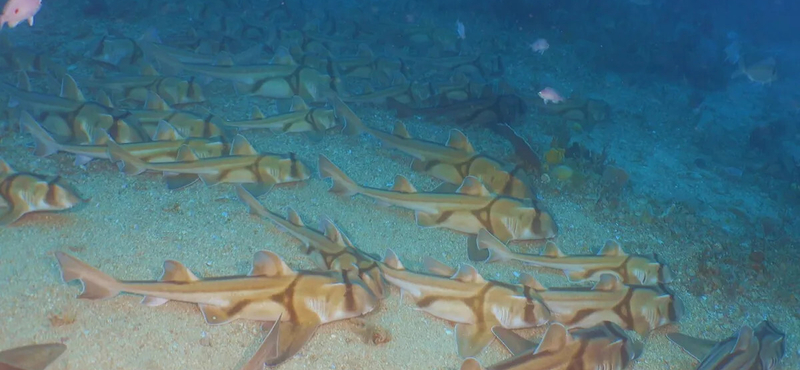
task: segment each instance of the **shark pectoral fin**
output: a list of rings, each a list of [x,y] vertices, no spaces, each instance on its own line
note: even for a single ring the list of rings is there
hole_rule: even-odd
[[[49,343],[45,344],[39,344],[31,345],[0,351],[0,369],[4,369],[13,370],[17,369],[22,370],[43,370],[60,356],[67,349],[66,345],[59,343]]]
[[[469,357],[473,357],[479,354],[485,347],[489,345],[494,338],[494,335],[490,329],[485,325],[479,325],[460,323],[455,326],[455,331],[459,356],[464,358]]]
[[[488,263],[501,261],[505,261],[513,259],[513,254],[506,245],[485,228],[479,230],[477,237],[477,242],[478,248],[489,251],[489,257],[484,261]]]
[[[467,358],[462,364],[460,368],[460,370],[482,370],[484,369],[481,365],[476,359],[472,358]]]
[[[16,221],[26,213],[30,208],[26,205],[16,205],[1,216],[0,217],[0,226],[5,226],[10,224]]]
[[[278,336],[281,320],[282,313],[275,322],[266,322],[262,325],[262,329],[270,328],[264,340],[257,350],[244,366],[238,370],[263,370],[268,359],[276,357],[278,350]]]
[[[163,177],[168,189],[171,190],[175,190],[183,188],[188,186],[194,183],[199,180],[198,175],[192,174],[183,174],[171,173],[169,174],[165,173]]]
[[[416,223],[421,227],[439,227],[440,221],[442,214],[440,213],[427,213],[419,211],[415,212]]]
[[[269,333],[267,337],[277,335],[275,347],[276,349],[275,356],[267,359],[265,362],[266,366],[275,366],[282,363],[296,354],[314,334],[321,322],[317,316],[313,314],[313,318],[307,318],[299,322],[286,321],[277,323],[276,327]]]
[[[702,361],[711,351],[711,349],[718,343],[715,341],[702,339],[693,337],[679,333],[669,333],[666,337],[698,361]]]
[[[274,186],[274,183],[246,183],[240,185],[254,197],[258,197],[271,191]]]
[[[515,356],[516,356],[524,352],[532,350],[538,346],[538,343],[533,342],[523,338],[509,329],[500,326],[496,326],[491,329],[496,338]]]
[[[230,307],[226,307],[210,305],[206,304],[198,304],[198,305],[208,324],[215,325],[223,324],[228,323],[236,319],[237,315],[230,313]],[[236,305],[231,305],[232,308]]]

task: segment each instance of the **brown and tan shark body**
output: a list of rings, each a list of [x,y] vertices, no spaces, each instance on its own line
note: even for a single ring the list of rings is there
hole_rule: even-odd
[[[236,187],[238,198],[249,207],[251,214],[270,220],[280,228],[301,241],[304,247],[303,253],[311,256],[318,268],[329,270],[336,270],[356,268],[360,277],[377,296],[383,298],[385,294],[385,288],[382,275],[378,267],[378,259],[369,255],[355,247],[346,235],[327,217],[323,217],[320,222],[323,233],[306,226],[298,214],[293,209],[289,209],[286,219],[264,207],[256,198],[241,187]]]
[[[707,340],[693,337],[679,333],[671,333],[667,335],[670,340],[700,362],[696,370],[775,370],[785,354],[785,334],[778,329],[770,322],[765,320],[760,323],[754,329],[748,326],[743,326],[735,335],[720,341]]]
[[[669,267],[659,262],[655,255],[650,256],[642,255],[631,255],[624,252],[619,244],[612,240],[608,240],[600,251],[595,255],[565,255],[554,242],[548,241],[540,255],[513,252],[507,246],[486,230],[480,230],[477,237],[477,244],[479,248],[489,250],[489,257],[485,262],[489,263],[493,262],[514,260],[519,261],[527,265],[562,270],[571,282],[589,281],[599,281],[602,274],[612,274],[618,277],[624,284],[649,285],[655,285],[659,283],[668,283],[673,280],[672,273]]]
[[[43,344],[28,345],[0,351],[0,370],[44,370],[58,358],[67,349],[66,345],[59,343],[47,343]]]
[[[516,169],[507,170],[508,165],[502,163],[490,157],[476,152],[467,137],[460,131],[452,128],[448,141],[445,145],[425,140],[412,138],[402,122],[397,121],[392,134],[372,128],[363,123],[348,106],[337,97],[332,97],[338,112],[347,122],[345,133],[350,134],[358,132],[365,132],[380,140],[385,146],[401,151],[413,157],[412,168],[417,171],[426,173],[436,178],[451,184],[460,185],[467,176],[472,176],[476,177],[491,190],[495,193],[521,199],[532,199],[531,188],[515,175]]]
[[[456,192],[417,192],[406,178],[398,175],[391,191],[363,186],[356,183],[324,156],[320,154],[319,165],[320,177],[333,179],[333,185],[330,191],[336,194],[347,196],[362,194],[381,203],[397,206],[415,211],[417,224],[424,227],[439,227],[473,235],[483,228],[487,229],[501,240],[536,240],[554,238],[557,233],[557,226],[550,214],[534,207],[527,206],[519,199],[493,194],[488,191],[475,176],[467,176]]]
[[[672,291],[663,284],[653,285],[623,285],[616,276],[611,274],[603,274],[593,287],[546,288],[530,275],[523,273],[520,278],[522,284],[538,293],[552,313],[552,320],[563,324],[569,328],[588,328],[606,321],[612,322],[627,330],[633,330],[642,335],[661,326],[676,322],[684,315],[685,309],[682,302]]]
[[[5,212],[0,217],[0,226],[5,226],[14,222],[27,213],[36,212],[58,211],[67,210],[85,202],[69,188],[58,183],[59,177],[49,179],[41,175],[17,172],[12,168],[4,160],[0,159],[0,208],[6,208]]]
[[[552,323],[548,328],[542,341],[538,344],[524,339],[510,330],[497,326],[491,330],[513,355],[511,358],[483,369],[476,359],[467,359],[462,365],[461,370],[622,370],[626,369],[642,352],[642,343],[631,338],[615,323],[605,322],[592,327],[569,332],[561,323]]]
[[[63,77],[60,95],[43,94],[31,91],[30,83],[26,74],[21,72],[18,87],[7,84],[0,84],[0,90],[10,95],[12,104],[17,105],[24,109],[29,110],[33,117],[62,141],[78,144],[90,143],[92,130],[96,128],[109,129],[117,118],[122,113],[102,104],[86,100],[73,78],[66,73]]]
[[[206,101],[202,88],[194,79],[187,80],[170,76],[161,76],[152,66],[148,65],[143,68],[141,74],[135,75],[125,75],[108,77],[102,76],[83,81],[82,85],[92,88],[100,88],[109,90],[126,102],[143,103],[147,101],[149,91],[156,93],[170,105],[175,106],[183,106],[202,103]]]
[[[337,125],[336,116],[334,109],[318,108],[313,108],[308,106],[302,98],[296,96],[292,98],[291,107],[288,112],[284,112],[274,116],[265,117],[259,108],[255,107],[250,119],[238,121],[226,121],[225,126],[237,128],[241,130],[250,129],[268,129],[274,132],[285,133],[304,133],[313,138],[319,139],[325,131]]]
[[[203,115],[195,113],[191,111],[173,109],[157,94],[148,90],[148,98],[146,104],[145,109],[131,109],[125,110],[125,116],[132,116],[146,132],[150,137],[154,134],[160,121],[166,121],[176,128],[176,129],[183,137],[191,137],[210,138],[220,136],[226,136],[225,128],[221,119],[211,113]]]
[[[208,139],[202,138],[183,138],[167,121],[162,121],[154,136],[153,141],[118,144],[127,152],[145,162],[152,163],[175,162],[180,148],[185,145],[201,158],[218,157],[222,155],[225,145],[221,138]],[[38,156],[48,156],[60,151],[76,154],[75,165],[83,165],[94,159],[111,159],[107,145],[109,141],[114,141],[107,132],[101,129],[94,129],[91,145],[75,145],[59,143],[26,112],[22,112],[20,119],[20,125],[33,135],[35,146],[34,153]]]
[[[261,251],[256,253],[250,275],[200,279],[183,265],[175,261],[165,261],[164,272],[159,281],[120,281],[63,252],[55,253],[61,268],[64,281],[80,280],[84,286],[79,298],[95,300],[111,298],[123,292],[144,296],[143,304],[152,306],[161,305],[171,300],[198,304],[208,324],[222,324],[241,319],[269,322],[281,321],[279,350],[269,360],[268,364],[275,365],[293,356],[313,335],[318,326],[331,322],[360,316],[370,312],[377,307],[379,301],[369,289],[355,274],[348,271],[294,271],[283,260],[272,252]]]
[[[108,142],[109,154],[113,161],[121,162],[120,169],[127,174],[139,174],[147,170],[163,173],[169,189],[178,189],[189,185],[196,181],[198,176],[207,186],[223,183],[240,184],[252,194],[258,196],[268,192],[273,186],[304,181],[310,178],[310,171],[292,152],[287,155],[269,154],[259,154],[242,135],[237,135],[232,142],[230,155],[210,158],[200,158],[184,145],[179,150],[177,162],[149,163],[134,156],[115,143]]]
[[[459,356],[470,357],[478,354],[495,338],[490,329],[495,326],[514,329],[541,326],[551,319],[549,310],[537,293],[525,286],[484,279],[472,266],[464,264],[457,271],[432,259],[425,260],[429,273],[419,273],[406,270],[392,250],[388,250],[381,266],[385,279],[391,284],[399,288],[413,299],[419,309],[434,316],[456,323],[455,332]]]

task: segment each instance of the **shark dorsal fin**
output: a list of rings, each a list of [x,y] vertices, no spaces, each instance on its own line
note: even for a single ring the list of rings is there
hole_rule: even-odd
[[[296,95],[292,97],[291,111],[294,112],[308,110],[309,108],[303,98],[297,95]]]
[[[271,61],[271,64],[286,65],[297,65],[296,61],[292,57],[290,51],[284,46],[280,46],[276,51]]]
[[[461,150],[468,153],[473,153],[474,149],[467,137],[458,129],[452,129],[448,140],[446,144],[449,147],[456,149]]]
[[[258,276],[273,277],[294,275],[295,273],[279,256],[272,252],[266,251],[255,252],[252,270],[249,275],[254,276]]]
[[[145,109],[149,110],[164,111],[170,110],[170,107],[162,97],[156,93],[152,91],[148,91],[146,100],[145,105]]]
[[[416,193],[417,189],[410,183],[408,179],[401,175],[396,175],[392,190],[396,192],[405,193]]]
[[[1,159],[0,160],[0,176],[5,176],[16,173],[15,172],[15,171],[5,160]]]
[[[64,74],[62,81],[60,96],[63,98],[69,99],[74,101],[78,101],[82,102],[86,100],[79,88],[73,77],[68,74]]]
[[[199,280],[197,276],[193,274],[190,270],[181,263],[173,260],[168,260],[164,262],[163,269],[163,273],[159,281],[169,282],[173,282],[182,283],[198,281]]]
[[[547,352],[558,352],[566,345],[569,339],[569,335],[565,326],[561,323],[553,322],[548,328],[541,342],[537,347],[534,353]]]
[[[116,142],[123,143],[139,142],[142,141],[138,131],[134,128],[124,119],[120,118],[115,120],[112,115],[105,115],[97,117],[100,119],[113,122],[109,126],[112,134],[114,135]],[[104,124],[98,124],[99,127],[104,127]]]
[[[140,74],[144,76],[159,76],[158,72],[150,63],[146,63],[141,69]]]
[[[228,52],[222,51],[216,57],[214,61],[214,65],[219,66],[233,66],[234,64],[232,55]]]
[[[195,161],[199,159],[195,152],[187,145],[183,143],[179,148],[177,152],[176,159],[178,161],[188,162]]]
[[[405,270],[404,266],[400,261],[398,257],[391,249],[387,249],[386,253],[383,260],[383,264],[395,270]]]
[[[99,90],[96,94],[95,98],[96,102],[106,107],[113,108],[113,103],[111,99],[108,94],[103,90]]]
[[[409,134],[405,125],[403,122],[398,120],[397,122],[396,120],[392,133],[392,135],[405,139],[410,139],[412,138],[410,134]]]
[[[101,128],[96,127],[92,132],[91,144],[100,146],[109,144],[107,143],[114,140],[110,136],[107,131]]]
[[[462,194],[476,196],[488,196],[491,194],[488,189],[484,186],[478,178],[473,176],[466,176],[461,185],[458,189],[457,192]]]
[[[287,220],[292,224],[299,227],[305,227],[305,225],[298,213],[292,208],[289,208],[287,212]]]
[[[185,139],[178,132],[174,126],[168,122],[164,120],[160,120],[156,129],[152,137],[152,141],[175,141]]]
[[[426,256],[423,262],[425,270],[430,273],[434,275],[445,277],[451,277],[456,274],[457,270],[429,256]]]
[[[253,155],[257,155],[258,153],[244,136],[240,135],[236,135],[233,140],[231,146],[231,150],[230,155],[238,155],[242,156]]]
[[[626,256],[627,254],[623,251],[621,247],[617,242],[612,240],[608,240],[598,253],[598,255],[605,256]]]
[[[451,278],[462,282],[477,283],[484,283],[486,282],[482,276],[478,272],[474,267],[468,264],[462,264],[456,273]]]
[[[21,71],[18,76],[17,88],[24,91],[31,91],[31,86],[30,79],[26,71]]]
[[[333,222],[333,221],[326,217],[323,217],[320,221],[322,228],[327,239],[341,246],[346,247],[348,246],[347,242],[348,242],[347,238],[343,234]]]
[[[261,119],[265,118],[265,116],[261,110],[258,106],[253,106],[253,107],[250,118],[254,120]]]
[[[543,285],[531,275],[527,273],[520,273],[519,281],[522,285],[526,286],[535,291],[544,291],[548,289]]]
[[[621,288],[621,284],[619,279],[616,275],[610,274],[602,274],[599,281],[596,283],[592,289],[598,291],[612,291],[617,290]]]
[[[560,258],[568,256],[563,253],[557,245],[551,241],[547,241],[544,248],[540,255],[543,256],[555,258]]]

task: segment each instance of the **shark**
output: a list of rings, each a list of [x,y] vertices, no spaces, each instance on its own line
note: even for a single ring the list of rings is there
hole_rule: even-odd
[[[549,325],[541,343],[536,343],[525,339],[510,330],[500,327],[494,327],[492,331],[498,339],[512,354],[511,358],[485,368],[474,358],[465,360],[460,369],[465,370],[555,370],[559,369],[580,370],[624,370],[642,354],[643,344],[633,339],[619,326],[610,322],[604,322],[589,328],[568,332],[564,325],[556,322]]]
[[[477,241],[478,248],[489,250],[489,256],[485,263],[501,261],[517,260],[527,265],[562,270],[570,282],[593,281],[599,281],[602,274],[613,274],[625,284],[652,285],[672,282],[673,274],[667,265],[660,262],[655,254],[650,256],[626,253],[616,241],[608,240],[600,251],[594,255],[565,255],[554,242],[548,241],[540,255],[536,255],[513,252],[504,244],[488,231],[483,229],[478,232]]]
[[[478,354],[493,341],[492,327],[499,326],[512,329],[529,328],[543,325],[551,319],[550,311],[540,296],[534,291],[525,286],[484,279],[471,265],[463,264],[457,271],[429,257],[425,261],[428,273],[419,273],[406,270],[395,253],[388,249],[380,267],[386,280],[412,298],[419,309],[436,317],[456,323],[455,332],[459,356],[470,357]]]
[[[42,344],[27,345],[0,351],[0,370],[44,370],[66,351],[67,347],[62,343],[46,343]]]
[[[118,280],[66,253],[58,251],[55,255],[61,268],[63,281],[80,280],[84,288],[78,298],[93,300],[108,299],[124,293],[144,296],[143,304],[150,306],[162,305],[171,300],[197,304],[207,322],[213,325],[225,324],[238,319],[259,321],[271,324],[280,322],[278,350],[265,362],[270,365],[276,365],[292,357],[313,335],[318,327],[323,324],[364,315],[375,309],[380,302],[352,270],[334,271],[319,271],[293,270],[277,255],[268,251],[256,251],[251,272],[245,276],[234,276],[200,279],[181,263],[169,260],[164,263],[164,271],[159,281],[124,281]]]
[[[42,175],[15,171],[5,160],[0,159],[0,208],[7,208],[6,212],[0,215],[0,226],[6,226],[16,221],[25,214],[35,212],[64,211],[87,202],[78,196],[72,189],[59,183],[60,177],[50,179]]]
[[[82,85],[91,88],[98,88],[110,90],[126,102],[137,103],[147,102],[148,92],[154,92],[164,99],[166,103],[172,106],[184,106],[202,103],[206,101],[202,88],[193,77],[187,80],[176,77],[160,75],[149,63],[143,67],[139,75],[122,75],[108,77],[96,74],[93,78],[82,81]]]
[[[220,157],[200,158],[187,146],[182,146],[178,151],[176,162],[149,163],[133,155],[112,141],[107,143],[109,155],[113,161],[119,162],[120,170],[129,175],[139,174],[147,170],[163,173],[169,189],[178,189],[190,185],[199,179],[209,186],[221,183],[240,184],[252,194],[258,196],[267,193],[274,185],[301,182],[310,178],[310,173],[307,167],[292,153],[285,155],[267,153],[259,154],[243,136],[237,135],[232,141],[229,155]]]
[[[322,154],[319,159],[320,178],[332,178],[333,184],[330,191],[338,195],[349,196],[361,194],[382,203],[409,209],[414,211],[417,224],[423,227],[445,228],[473,236],[481,229],[487,229],[499,239],[505,242],[513,240],[534,240],[549,239],[555,237],[558,231],[558,227],[550,214],[538,208],[526,205],[522,200],[492,193],[475,176],[467,176],[455,192],[418,192],[405,177],[398,175],[391,190],[378,189],[357,184]]]
[[[151,137],[157,128],[160,121],[166,121],[175,127],[180,134],[186,137],[200,137],[209,138],[219,136],[226,136],[227,132],[221,119],[213,114],[209,113],[205,115],[201,115],[191,111],[174,109],[160,96],[156,93],[152,91],[148,91],[145,109],[127,109],[121,117],[125,118],[130,117],[139,123],[139,124]]]
[[[662,326],[676,322],[685,315],[685,308],[681,300],[664,284],[644,285],[622,284],[616,275],[604,273],[593,287],[546,288],[529,274],[521,273],[519,282],[538,293],[551,312],[553,321],[560,322],[570,329],[591,327],[605,321],[614,323],[626,330],[633,330],[642,335]]]
[[[667,334],[668,339],[680,347],[699,362],[697,370],[740,370],[775,370],[785,354],[785,334],[776,327],[770,321],[764,320],[754,328],[744,325],[731,337],[718,341],[697,338],[679,333],[673,333]]]
[[[23,72],[19,77],[19,84],[15,86],[5,83],[0,84],[0,91],[7,93],[11,97],[10,104],[29,110],[32,115],[63,142],[69,142],[77,144],[90,143],[91,133],[94,128],[109,129],[122,113],[111,107],[95,102],[87,101],[74,79],[69,74],[65,74],[62,81],[60,95],[54,95],[32,92],[27,74]]]
[[[360,132],[365,132],[378,139],[386,147],[398,150],[414,158],[411,169],[428,174],[433,177],[451,184],[460,185],[467,176],[475,176],[492,191],[498,194],[520,199],[529,199],[533,197],[530,188],[517,174],[518,168],[509,169],[508,165],[486,155],[476,152],[469,140],[459,129],[452,129],[445,145],[426,140],[413,138],[409,133],[405,125],[400,121],[396,122],[393,131],[389,133],[369,127],[343,102],[335,95],[333,101],[338,113],[346,120],[345,133],[351,135]]]
[[[202,138],[184,138],[177,132],[175,128],[165,121],[161,121],[151,141],[119,144],[125,151],[145,162],[151,163],[172,162],[176,160],[179,149],[185,145],[201,158],[217,157],[221,156],[225,145],[221,138],[206,139]],[[76,155],[74,163],[79,166],[84,165],[95,159],[112,159],[108,152],[107,142],[114,141],[105,130],[99,129],[94,130],[91,144],[83,145],[76,145],[59,143],[40,125],[27,112],[22,111],[19,124],[33,136],[35,144],[34,154],[43,157],[51,155],[57,152],[68,152]]]
[[[289,208],[287,217],[285,218],[267,209],[251,194],[241,187],[237,185],[236,190],[237,195],[242,202],[249,207],[250,213],[263,219],[267,219],[303,243],[303,251],[306,255],[310,255],[318,268],[326,270],[338,270],[356,267],[359,276],[376,295],[381,298],[385,297],[386,288],[378,264],[380,258],[368,254],[355,247],[348,237],[327,217],[321,217],[320,226],[323,232],[308,227],[294,209]]]
[[[237,121],[226,121],[224,126],[237,128],[241,130],[252,129],[268,129],[274,132],[287,133],[303,133],[316,140],[321,139],[323,133],[329,129],[337,126],[336,113],[333,109],[309,107],[303,99],[297,95],[292,98],[291,107],[286,111],[274,116],[266,117],[258,107],[254,107],[250,119]]]

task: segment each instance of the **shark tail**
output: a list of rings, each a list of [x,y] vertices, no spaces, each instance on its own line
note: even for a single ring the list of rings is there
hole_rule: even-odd
[[[360,192],[360,186],[351,179],[340,169],[335,165],[326,157],[323,155],[319,155],[319,172],[322,179],[330,178],[333,180],[333,184],[329,191],[335,194],[346,196],[352,196]]]
[[[20,118],[20,125],[26,129],[33,137],[35,142],[35,147],[34,154],[43,157],[51,155],[59,151],[62,146],[30,115],[27,111],[22,111]]]
[[[115,142],[111,141],[107,143],[109,157],[110,157],[113,162],[119,162],[118,166],[121,171],[129,175],[137,175],[145,171],[147,165],[145,162],[126,151],[118,144]]]
[[[94,300],[112,298],[120,293],[119,284],[117,280],[110,276],[85,263],[70,255],[59,251],[54,253],[58,261],[62,271],[62,277],[65,282],[76,280],[80,280],[83,284],[83,292],[77,297],[80,298]]]

